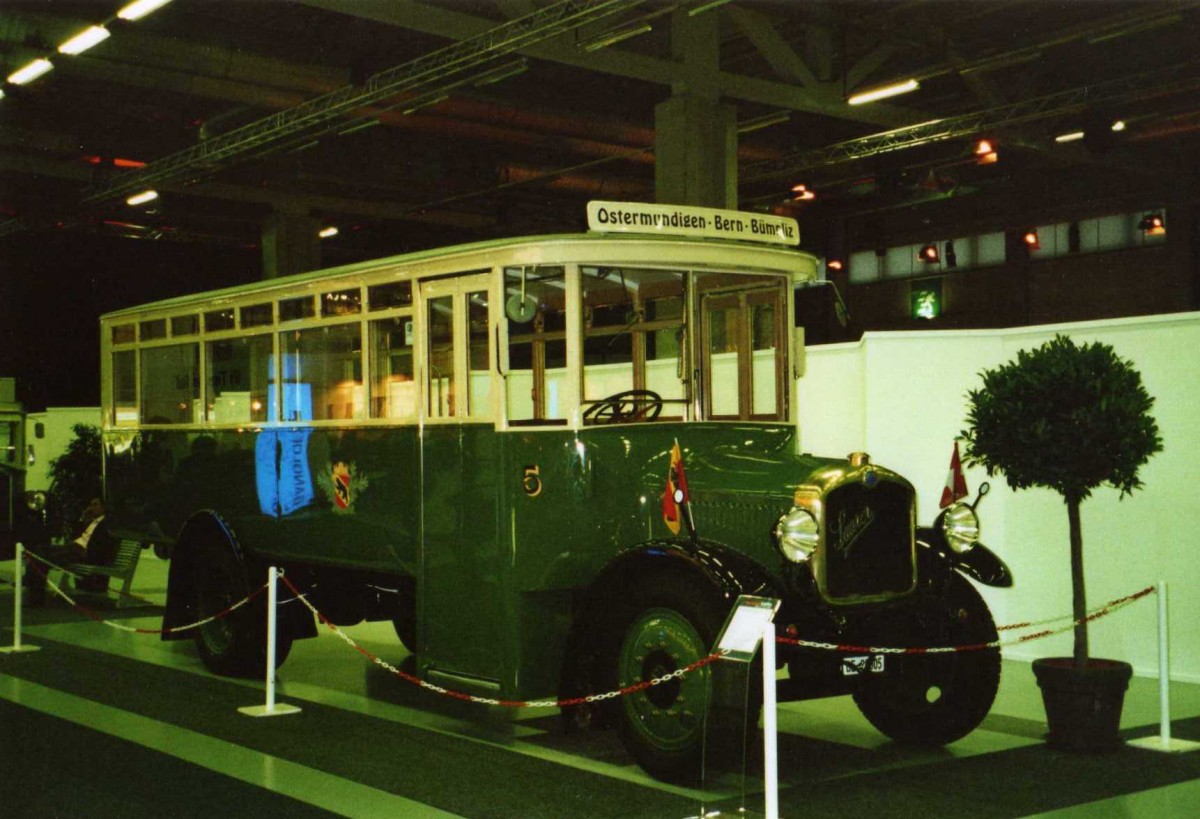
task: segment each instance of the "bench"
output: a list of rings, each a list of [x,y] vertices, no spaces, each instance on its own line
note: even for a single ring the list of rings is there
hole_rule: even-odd
[[[83,563],[68,564],[65,568],[64,575],[69,574],[79,577],[100,576],[124,581],[119,591],[116,603],[117,608],[137,603],[129,595],[139,559],[144,546],[140,540],[121,538],[118,543],[118,547],[111,563],[106,565],[98,565]]]

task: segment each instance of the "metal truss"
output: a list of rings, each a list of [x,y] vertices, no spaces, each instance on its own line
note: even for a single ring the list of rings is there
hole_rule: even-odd
[[[148,164],[145,168],[122,174],[88,189],[81,202],[92,203],[115,198],[172,181],[192,181],[217,172],[228,165],[286,147],[288,143],[310,141],[336,127],[344,128],[346,116],[410,92],[427,101],[476,79],[472,76],[461,76],[507,55],[640,5],[646,0],[562,0],[552,5],[370,77],[363,86],[348,86],[249,124]],[[359,119],[371,116],[371,111],[363,111]]]
[[[744,165],[739,176],[741,182],[751,184],[800,175],[815,168],[864,159],[887,153],[951,139],[968,137],[1037,121],[1062,117],[1094,107],[1120,103],[1129,103],[1137,99],[1193,92],[1200,88],[1200,77],[1195,74],[1196,63],[1189,63],[1164,70],[1144,73],[968,114],[934,120],[846,141],[821,148],[802,151],[774,160],[766,160]]]

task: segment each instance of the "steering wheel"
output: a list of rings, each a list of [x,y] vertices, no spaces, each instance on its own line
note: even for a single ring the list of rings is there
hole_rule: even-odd
[[[663,401],[660,395],[651,390],[626,390],[610,396],[594,404],[583,413],[583,419],[601,423],[628,423],[638,421],[651,421],[658,417],[663,407]]]

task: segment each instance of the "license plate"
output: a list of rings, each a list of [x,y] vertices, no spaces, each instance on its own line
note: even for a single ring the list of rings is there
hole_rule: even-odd
[[[884,655],[864,655],[860,656],[850,656],[842,658],[841,670],[843,676],[856,676],[868,673],[878,674],[883,672],[885,667],[885,660]]]

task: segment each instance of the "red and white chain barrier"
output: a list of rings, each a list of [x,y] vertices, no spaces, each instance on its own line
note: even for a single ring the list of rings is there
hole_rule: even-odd
[[[303,596],[285,575],[282,580],[313,614],[336,635],[368,660],[411,684],[447,697],[480,704],[514,708],[527,707],[565,707],[601,701],[631,694],[678,679],[721,658],[726,652],[716,652],[665,675],[637,683],[609,692],[565,699],[550,699],[529,701],[517,700],[504,700],[479,696],[445,688],[421,679],[394,666],[358,644],[348,635],[331,622]]]
[[[961,652],[994,649],[1020,644],[1071,631],[1079,624],[1093,621],[1127,606],[1138,600],[1155,592],[1155,586],[1149,586],[1137,592],[1114,600],[1092,610],[1081,620],[1072,620],[1070,615],[1039,621],[1033,621],[998,627],[997,631],[1026,628],[1069,620],[1067,624],[1055,629],[1048,629],[1032,633],[1013,639],[955,646],[921,647],[869,647],[803,640],[795,637],[777,637],[776,642],[810,648],[857,654],[892,654],[911,655]]]
[[[567,707],[597,702],[629,695],[681,678],[722,658],[726,652],[716,652],[667,674],[607,692],[563,699],[509,700],[479,696],[442,687],[401,670],[361,646],[324,616],[286,576],[280,572],[279,576],[295,597],[285,603],[300,601],[323,624],[366,659],[409,683],[449,698],[486,705],[514,708],[529,707]],[[805,640],[794,636],[777,636],[775,642],[807,648],[857,654],[919,655],[995,649],[1020,644],[1071,631],[1080,623],[1090,622],[1115,612],[1155,592],[1155,586],[1149,586],[1137,592],[1111,601],[1090,611],[1082,620],[1075,621],[1068,616],[1019,623],[998,627],[999,632],[1069,621],[1059,628],[1042,630],[1011,639],[955,646],[919,647],[888,647],[862,646]],[[68,571],[35,554],[25,551],[26,561],[45,576],[47,584],[55,593],[90,619],[126,632],[158,635],[194,629],[229,615],[268,589],[269,582],[219,612],[190,624],[162,629],[137,628],[106,619],[73,599],[49,579],[49,573],[55,570]]]
[[[207,624],[222,618],[245,605],[267,589],[267,583],[261,586],[242,599],[232,604],[221,611],[190,624],[160,629],[152,629],[132,627],[125,624],[106,619],[94,610],[78,602],[50,579],[50,573],[56,571],[71,572],[34,553],[25,550],[26,560],[35,570],[44,576],[47,586],[57,595],[88,618],[116,629],[131,633],[159,635],[187,631]],[[136,598],[148,604],[152,603],[141,598]]]

